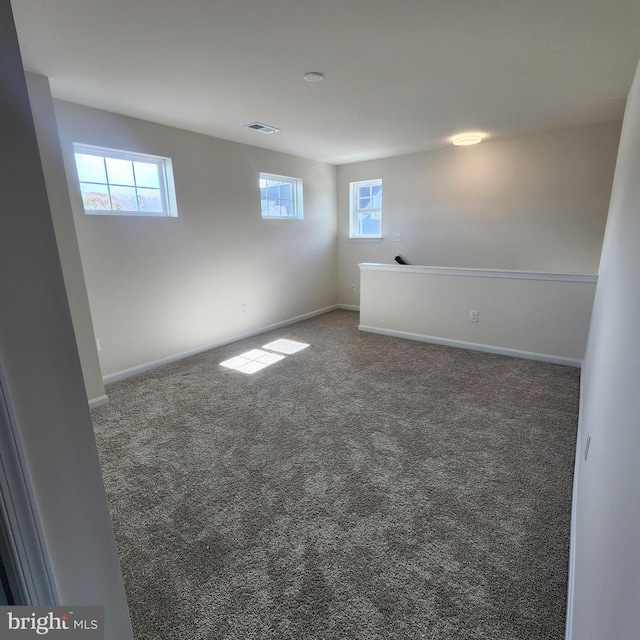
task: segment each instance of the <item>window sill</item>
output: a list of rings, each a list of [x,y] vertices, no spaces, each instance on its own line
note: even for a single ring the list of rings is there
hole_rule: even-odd
[[[261,220],[279,220],[298,221],[302,221],[303,219],[302,217],[298,216],[262,216]]]
[[[383,238],[382,237],[376,238],[357,238],[349,237],[348,240],[350,242],[354,242],[358,243],[362,242],[366,243],[371,242],[375,243],[378,242],[382,242]]]
[[[177,213],[169,212],[153,212],[133,211],[111,210],[95,210],[97,209],[88,210],[84,209],[84,214],[88,216],[119,217],[143,217],[147,218],[151,217],[158,218],[176,218],[178,217]]]

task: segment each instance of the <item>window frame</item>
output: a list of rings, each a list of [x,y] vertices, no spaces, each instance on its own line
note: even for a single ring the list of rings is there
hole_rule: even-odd
[[[371,240],[373,241],[382,239],[382,217],[384,192],[381,178],[351,182],[349,186],[349,239],[358,240]],[[365,186],[373,187],[378,186],[381,188],[380,201],[380,206],[375,208],[358,208],[359,196],[359,189]],[[378,233],[364,233],[358,231],[360,218],[364,213],[369,214],[378,214],[380,223],[380,229]]]
[[[161,217],[177,217],[178,215],[172,164],[171,158],[149,154],[82,143],[73,142],[74,163],[81,202],[85,215],[91,215]],[[110,192],[110,187],[114,186],[134,188],[138,197],[138,189],[147,187],[139,187],[135,182],[135,171],[134,175],[134,184],[120,184],[109,181],[109,176],[105,168],[106,183],[98,182],[81,181],[75,154],[96,156],[100,158],[122,160],[156,165],[158,172],[158,188],[160,196],[162,211],[151,211],[123,209],[87,209],[82,193],[82,184],[88,184],[105,185]]]
[[[300,178],[269,173],[260,171],[258,180],[260,199],[260,206],[261,218],[264,220],[304,220],[303,209],[303,180]],[[265,209],[263,203],[270,200],[268,197],[266,199],[262,197],[262,188],[261,184],[262,180],[272,180],[291,185],[292,198],[291,199],[291,204],[293,215],[265,215]],[[279,203],[285,199],[278,198]],[[278,205],[278,209],[282,209],[282,205]]]

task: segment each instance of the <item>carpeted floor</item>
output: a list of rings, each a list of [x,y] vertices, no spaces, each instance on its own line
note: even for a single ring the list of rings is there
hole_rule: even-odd
[[[109,387],[110,404],[92,412],[136,640],[200,640],[343,640],[510,640],[563,639],[564,632],[572,475],[578,407],[579,372],[571,368],[449,348],[359,332],[357,312],[337,311],[209,352]],[[282,337],[311,345],[252,376],[219,366],[219,362]]]

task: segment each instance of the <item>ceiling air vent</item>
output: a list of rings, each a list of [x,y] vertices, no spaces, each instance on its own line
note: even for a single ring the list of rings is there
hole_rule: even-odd
[[[244,126],[266,134],[272,134],[280,131],[280,129],[275,127],[270,126],[259,122],[255,122]]]

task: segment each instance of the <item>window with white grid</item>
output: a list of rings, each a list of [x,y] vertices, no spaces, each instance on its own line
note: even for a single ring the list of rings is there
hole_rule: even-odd
[[[382,179],[377,179],[350,183],[350,222],[349,237],[355,239],[382,238]]]
[[[158,216],[177,216],[177,212],[171,162],[169,158],[74,143],[75,162],[85,214],[110,215]]]
[[[263,219],[303,219],[303,212],[302,179],[276,175],[261,172],[259,178],[261,205],[261,214]]]

